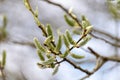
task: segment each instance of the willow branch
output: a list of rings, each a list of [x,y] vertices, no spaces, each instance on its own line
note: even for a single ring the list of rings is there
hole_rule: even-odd
[[[80,66],[78,66],[71,61],[72,60],[64,59],[75,68],[87,74],[88,75],[89,75],[91,74],[92,73],[87,70],[82,69]]]
[[[103,66],[106,61],[107,60],[102,59],[104,58],[99,57],[98,59],[97,57],[96,65],[92,72],[90,73],[92,74],[87,75],[81,79],[79,80],[83,80],[91,76],[96,72]]]
[[[88,47],[88,48],[91,52],[88,53],[90,53],[97,57],[102,57],[108,60],[113,61],[120,62],[120,58],[112,57],[107,57],[99,55],[99,54],[92,49],[93,48]],[[22,42],[12,41],[12,43],[17,44],[23,45],[27,45],[35,48],[35,47],[34,43],[30,42]],[[86,51],[86,50],[82,48],[83,50],[87,52],[89,51]]]
[[[28,4],[29,8],[26,9],[29,9],[30,13],[31,12],[34,17],[34,18],[38,19],[38,16],[34,16],[35,15],[36,15],[34,11],[33,11],[31,6],[29,2],[29,0],[26,0],[26,1]],[[44,28],[44,25],[39,22],[41,21],[37,22],[39,23],[38,27],[40,28],[44,35],[45,36],[47,36],[47,34]]]
[[[82,69],[82,68],[74,64],[74,63],[67,59],[67,58],[64,58],[65,61],[69,63],[74,67],[84,72],[84,73],[86,73],[86,74],[90,74],[90,72],[87,71],[87,70]],[[43,28],[45,26],[41,25],[41,23],[40,23],[40,25],[37,26],[42,30],[43,33],[46,34],[45,37],[47,37],[47,34],[46,31],[45,32]],[[30,9],[29,10],[32,13],[34,17],[36,16],[34,16],[35,15],[30,5],[29,1],[27,0],[27,3],[28,4]],[[82,40],[82,38],[84,38],[86,36],[86,34],[84,35],[76,42],[79,43]],[[52,41],[51,43],[53,46],[56,47],[56,45],[55,42]],[[69,15],[74,18],[77,21],[77,18],[76,18],[70,14]],[[72,47],[69,49],[71,51],[74,47]],[[60,5],[57,4],[58,6],[63,7]],[[54,54],[54,51],[50,50]],[[59,54],[63,54],[59,51]],[[36,17],[38,19],[38,17]],[[38,20],[39,22],[41,22]],[[44,45],[46,46],[45,44]],[[67,11],[66,9],[65,9]],[[78,21],[79,22],[79,21]],[[39,26],[40,26],[40,27]],[[56,55],[56,54],[55,54]]]
[[[69,13],[69,12],[66,8],[59,4],[51,1],[49,0],[41,0],[44,1],[48,3],[59,7],[60,8],[65,12],[67,13],[65,14],[67,14],[76,21],[78,25],[82,28],[82,26],[79,20]],[[106,36],[115,40],[120,40],[120,39],[117,38],[109,34],[96,29],[93,29],[93,31],[97,32]],[[94,35],[91,33],[91,35],[95,38],[102,40],[108,43],[113,46],[120,47],[120,45],[113,43],[112,44],[109,40],[108,42],[107,40],[100,37],[98,37]]]
[[[120,62],[120,58],[112,57],[108,57],[102,56],[91,48],[89,46],[88,48],[91,52],[92,53],[95,55],[96,55],[103,58],[104,60],[111,61]]]
[[[102,56],[98,53],[93,50],[92,48],[88,47],[88,48],[95,57],[96,55],[97,60],[96,61],[96,65],[92,72],[90,73],[92,74],[87,75],[81,79],[79,80],[83,80],[89,77],[99,70],[104,64],[105,63],[108,61],[111,61],[120,62],[120,58],[106,57]]]
[[[2,80],[6,80],[6,76],[4,71],[4,67],[2,67],[1,63],[0,65],[0,71],[2,76]]]
[[[3,80],[6,80],[6,77],[3,69],[0,70],[1,71],[2,77]]]
[[[96,66],[93,70],[92,72],[88,71],[84,69],[79,66],[78,66],[75,64],[70,60],[66,58],[62,58],[64,59],[58,63],[60,63],[65,61],[72,65],[73,67],[87,74],[88,75],[84,78],[86,78],[92,75],[101,68],[106,61],[113,61],[120,62],[120,59],[118,59],[110,57],[105,57],[100,55],[92,49],[90,47],[88,48],[94,56],[96,56],[98,62],[96,62]],[[62,6],[62,5],[55,3],[54,3],[49,0],[44,0],[51,4],[55,5],[61,8],[70,16],[79,24],[79,27],[82,27],[81,24],[80,24],[78,19],[68,12],[69,11]],[[47,37],[47,35],[46,31],[44,31],[44,26],[41,24],[37,26],[42,30],[42,31],[45,35],[46,33],[45,37]],[[77,42],[78,43],[87,35],[83,35]],[[35,17],[35,15],[32,9],[32,7],[30,10],[34,17],[38,19],[38,17]],[[51,42],[51,43],[55,48],[56,46],[55,42]],[[74,47],[74,46],[70,48],[69,51],[71,51]],[[49,50],[53,53],[54,55],[54,51],[53,50]],[[59,54],[63,54],[60,52],[59,50]],[[100,64],[99,62],[100,60]]]
[[[91,33],[92,36],[97,39],[104,41],[109,44],[116,47],[120,47],[120,45],[115,43],[113,43],[103,38],[97,36]]]
[[[106,33],[97,29],[94,28],[93,31],[94,32],[102,34],[106,36],[107,37],[111,38],[111,39],[120,41],[120,38],[115,37],[112,35],[108,33]]]

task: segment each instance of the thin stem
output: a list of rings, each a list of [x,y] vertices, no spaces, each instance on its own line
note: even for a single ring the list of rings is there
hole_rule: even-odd
[[[1,68],[0,70],[2,75],[2,79],[5,80],[6,80],[5,73],[4,74],[4,69]]]
[[[108,57],[102,56],[91,48],[89,46],[88,48],[94,56],[98,57],[102,57],[104,60],[111,61],[120,62],[120,58],[112,57]]]
[[[87,75],[81,79],[79,80],[83,80],[89,77],[99,70],[107,61],[111,61],[120,62],[120,59],[115,58],[105,57],[100,55],[91,48],[89,46],[88,48],[95,57],[96,55],[96,57],[98,62],[96,64],[96,66],[91,73],[92,74]],[[100,61],[98,61],[99,60],[100,58]]]
[[[66,61],[70,64],[75,68],[87,74],[87,75],[92,74],[87,70],[82,69],[80,66],[78,66],[71,61],[66,58],[65,57],[65,61]]]
[[[108,33],[102,31],[94,28],[93,31],[93,32],[101,34],[107,36],[105,37],[111,38],[111,39],[120,41],[120,38],[116,37],[115,37],[112,35]]]
[[[92,36],[97,39],[104,41],[109,44],[116,47],[120,47],[120,45],[115,43],[113,43],[103,38],[97,36],[91,33]]]
[[[29,2],[29,0],[26,0],[29,6],[29,8],[27,8],[32,14],[34,17],[34,18],[38,19],[38,16],[35,16],[35,15],[34,11],[33,11],[31,6]],[[37,26],[40,28],[43,33],[46,38],[47,36],[47,34],[44,28],[43,24],[41,24],[40,21],[39,22],[40,24]]]

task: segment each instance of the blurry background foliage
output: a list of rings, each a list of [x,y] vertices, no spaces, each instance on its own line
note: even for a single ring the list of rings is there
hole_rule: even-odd
[[[120,0],[107,0],[107,2],[108,8],[110,12],[113,16],[113,17],[118,18],[120,18]]]
[[[0,42],[4,40],[5,40],[5,39],[7,36],[6,25],[7,27],[7,20],[6,16],[4,16],[0,15],[1,20],[2,19],[1,23],[2,21],[2,25],[0,25]]]

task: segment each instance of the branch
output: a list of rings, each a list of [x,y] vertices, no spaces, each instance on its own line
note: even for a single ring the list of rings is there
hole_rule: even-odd
[[[39,22],[39,24],[37,24],[39,28],[42,30],[43,33],[46,34],[45,37],[47,38],[49,36],[47,35],[46,31],[43,30],[44,29],[44,26],[43,25],[41,25],[40,21],[38,20],[38,17],[35,16],[35,13],[33,12],[32,8],[31,8],[30,3],[28,2],[28,0],[25,0],[26,2],[25,2],[26,4],[25,4],[28,10],[29,9],[29,10],[33,14],[34,18],[37,18],[35,20],[37,19],[37,22]],[[74,63],[69,60],[67,58],[63,58],[63,61],[59,62],[60,63],[64,61],[68,62],[70,64],[74,67],[84,72],[84,73],[86,73],[86,74],[90,74],[90,72],[88,72],[88,71],[81,68],[81,67],[77,66]],[[77,42],[76,44],[78,44],[82,39],[88,35],[86,34],[86,30],[83,31],[84,33]],[[44,46],[48,47],[49,51],[51,51],[54,55],[58,55],[63,53],[61,53],[61,51],[59,51],[59,53],[57,54],[52,49],[49,49],[49,46],[46,45],[45,43]],[[74,17],[72,14],[69,14],[73,19],[76,20],[76,22],[78,22],[79,26],[81,26],[81,24],[79,23],[79,21],[77,20],[77,18]],[[67,9],[65,9],[60,5],[56,3],[55,3],[55,5],[58,5],[60,7],[63,8],[68,14]],[[55,42],[52,41],[50,42],[53,46],[56,47],[56,45]],[[68,50],[71,51],[74,48],[74,45]],[[29,6],[28,8],[27,6]],[[48,2],[51,3],[48,1]],[[41,27],[43,27],[41,28]],[[26,4],[27,4],[27,5]],[[40,26],[40,27],[39,27]],[[42,29],[43,28],[43,29]],[[23,44],[23,43],[22,43]],[[25,44],[25,43],[24,43]],[[31,44],[30,44],[31,45]]]
[[[75,68],[84,72],[87,74],[90,74],[90,72],[81,68],[80,66],[76,66],[76,64],[75,64],[71,61],[68,59],[67,58],[63,59],[63,60],[58,63],[60,63],[64,61],[68,62],[70,64]],[[22,42],[12,41],[12,43],[17,44],[23,45],[27,45],[35,48],[35,47],[34,43],[30,42]],[[69,49],[72,50],[74,48]],[[62,54],[61,52],[60,54]]]
[[[50,4],[57,6],[63,10],[65,12],[72,18],[76,21],[80,28],[81,27],[82,29],[82,26],[79,20],[69,13],[69,12],[66,8],[59,4],[51,1],[49,0],[41,0],[44,1]],[[93,28],[93,31],[100,33],[108,37],[116,40],[120,40],[120,39],[117,38],[109,34],[98,30]],[[113,46],[120,47],[120,45],[112,43],[102,38],[96,36],[91,33],[91,35],[95,38],[102,40],[108,43]]]
[[[0,70],[2,75],[2,79],[5,80],[6,80],[6,75],[5,77],[4,69],[1,68]]]
[[[101,68],[106,61],[113,61],[120,62],[120,59],[113,58],[109,57],[106,57],[102,56],[89,47],[88,48],[95,57],[96,55],[97,60],[96,65],[92,72],[88,71],[84,69],[79,66],[78,66],[75,64],[70,60],[65,57],[62,57],[63,60],[62,60],[58,62],[56,58],[56,62],[59,64],[65,61],[72,65],[73,67],[87,74],[88,75],[83,78],[84,79],[92,75]],[[80,23],[79,22],[79,20],[70,13],[69,13],[67,9],[65,9],[62,5],[55,3],[54,3],[49,0],[43,0],[49,3],[57,6],[61,8],[72,18],[79,24],[79,27],[81,27],[82,30],[82,27]],[[35,19],[35,22],[37,19],[37,24],[38,26],[42,31],[45,35],[46,38],[50,39],[50,37],[48,37],[47,33],[44,29],[44,25],[42,25],[38,19],[39,18],[34,15],[36,15],[33,11],[29,3],[28,3],[30,7],[28,8],[31,12],[33,15]],[[62,54],[61,51],[58,51],[58,53],[54,52],[55,51],[50,48],[48,48],[50,47],[44,44],[48,49],[51,53],[54,53],[52,54],[56,56],[56,55],[60,56],[58,55]],[[83,34],[81,38],[80,36],[80,38],[77,42],[77,45],[85,36],[86,38],[87,34]],[[55,42],[50,40],[50,45],[51,43],[53,47],[57,47],[56,46]],[[73,49],[74,49],[75,45],[74,45],[70,48],[68,48],[69,52]],[[98,38],[102,40],[104,39],[100,38]],[[27,1],[29,0],[25,0]]]
[[[105,63],[108,61],[111,61],[120,62],[120,58],[106,57],[102,56],[93,50],[92,48],[88,47],[88,48],[94,56],[96,56],[97,59],[95,68],[93,70],[91,73],[92,74],[87,75],[80,80],[83,80],[89,77],[99,70],[104,64]]]
[[[71,61],[66,58],[64,59],[75,68],[87,74],[88,75],[89,75],[91,74],[92,73],[87,70],[82,69],[80,66],[78,66]]]
[[[113,43],[103,38],[97,36],[91,33],[92,36],[97,39],[104,41],[109,44],[116,47],[120,47],[120,45],[115,43]]]
[[[88,47],[88,48],[91,52],[92,53],[96,56],[97,55],[99,57],[103,58],[104,60],[111,61],[120,62],[120,58],[112,57],[108,57],[102,56],[98,53],[93,50],[92,48]]]
[[[4,65],[3,67],[0,60],[0,70],[2,78],[2,80],[6,80],[6,76],[4,70]]]
[[[96,66],[95,67],[91,73],[92,74],[87,75],[81,79],[79,80],[83,80],[89,77],[99,70],[104,64],[106,61],[107,60],[102,59],[104,58],[99,57],[96,62]]]
[[[73,62],[66,58],[63,60],[57,63],[60,63],[64,61],[68,62],[70,64],[75,68],[87,74],[88,75],[84,77],[80,80],[84,80],[86,78],[90,77],[92,75],[102,67],[106,61],[111,61],[120,62],[120,59],[115,57],[108,57],[102,56],[98,53],[93,50],[92,48],[88,47],[88,49],[89,49],[91,54],[92,54],[97,58],[98,64],[96,63],[97,66],[99,63],[98,59],[99,60],[100,57],[101,63],[99,66],[95,67],[93,71],[91,72],[90,72],[87,70],[82,69],[80,66],[78,66]],[[25,43],[21,42],[15,42],[17,41],[14,42],[13,40],[13,43],[23,45],[27,45],[35,48],[34,44],[32,43],[27,43],[29,42]]]
[[[106,33],[97,29],[94,28],[93,30],[94,32],[99,33],[105,35],[105,36],[110,38],[116,40],[120,41],[120,38],[115,37],[112,35],[108,33]]]
[[[32,14],[36,22],[36,23],[43,33],[44,36],[47,37],[47,34],[44,28],[44,25],[42,24],[41,23],[38,19],[38,14],[37,14],[33,11],[31,6],[29,2],[29,0],[24,0],[24,3],[26,7]]]

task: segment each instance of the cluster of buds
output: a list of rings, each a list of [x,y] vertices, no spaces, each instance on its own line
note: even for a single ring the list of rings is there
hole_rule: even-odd
[[[53,32],[51,28],[51,25],[47,24],[49,25],[45,26],[42,24],[41,23],[38,18],[38,6],[35,11],[33,11],[28,0],[24,0],[24,3],[26,7],[32,14],[38,27],[42,30],[43,33],[46,38],[43,43],[42,45],[37,38],[34,38],[34,42],[37,49],[37,53],[39,57],[40,61],[38,64],[39,67],[44,69],[45,68],[52,68],[54,69],[53,74],[54,75],[58,71],[60,64],[61,63],[66,60],[67,57],[69,56],[75,59],[81,59],[85,57],[82,55],[77,54],[73,53],[71,53],[71,50],[75,48],[78,48],[85,45],[91,38],[91,37],[92,36],[88,35],[91,31],[92,27],[87,19],[83,16],[82,19],[82,29],[81,33],[83,33],[79,36],[81,36],[79,40],[78,41],[74,40],[71,34],[67,29],[65,32],[65,34],[58,34],[59,36],[57,41],[54,40],[54,37]],[[67,15],[65,13],[64,18],[65,20],[68,25],[73,27],[78,26],[79,26],[78,22],[75,22],[77,21],[73,19],[76,19],[76,15],[72,13],[72,8],[71,10],[70,8],[69,13],[73,18],[71,18]],[[63,52],[64,51],[61,51],[62,45],[65,45],[65,49],[67,49]]]

